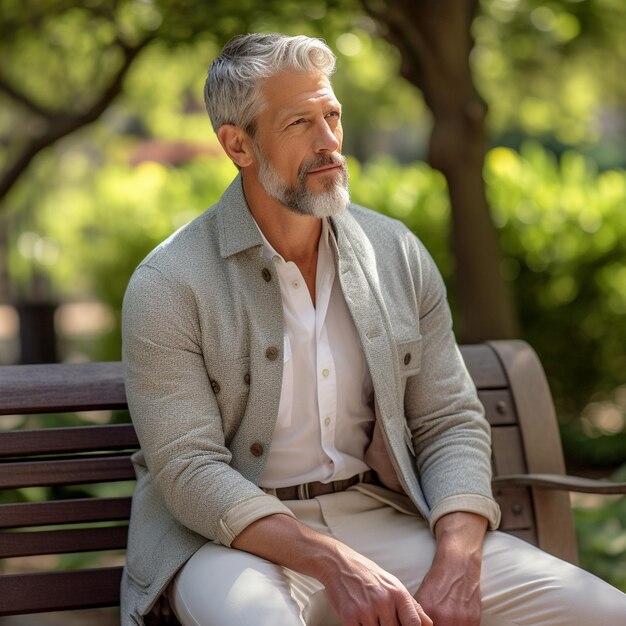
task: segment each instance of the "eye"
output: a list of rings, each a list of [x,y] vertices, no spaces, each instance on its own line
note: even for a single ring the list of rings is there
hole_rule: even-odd
[[[332,117],[339,118],[340,116],[340,112],[336,110],[334,110],[327,113],[327,117]]]
[[[300,118],[290,124],[290,126],[296,126],[304,123],[307,121],[303,118]]]

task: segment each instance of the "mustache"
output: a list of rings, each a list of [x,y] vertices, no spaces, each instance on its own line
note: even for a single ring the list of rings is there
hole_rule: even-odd
[[[304,180],[304,178],[309,171],[328,166],[340,166],[344,171],[346,168],[346,159],[343,155],[336,153],[331,153],[329,154],[323,154],[310,161],[304,163],[300,166],[298,174],[300,180]]]

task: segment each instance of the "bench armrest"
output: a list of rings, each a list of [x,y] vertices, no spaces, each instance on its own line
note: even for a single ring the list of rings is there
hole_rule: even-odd
[[[515,486],[527,486],[541,488],[597,494],[626,494],[626,483],[613,482],[606,480],[597,480],[574,476],[554,474],[511,474],[495,477],[492,481],[492,485],[500,487]]]

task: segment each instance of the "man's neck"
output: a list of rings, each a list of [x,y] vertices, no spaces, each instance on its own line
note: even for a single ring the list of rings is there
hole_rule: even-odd
[[[247,203],[256,222],[268,241],[279,254],[287,261],[293,261],[300,267],[301,271],[311,267],[315,267],[319,239],[321,234],[322,224],[321,219],[316,217],[299,215],[288,209],[275,199],[268,195],[258,181],[243,177],[243,188]]]

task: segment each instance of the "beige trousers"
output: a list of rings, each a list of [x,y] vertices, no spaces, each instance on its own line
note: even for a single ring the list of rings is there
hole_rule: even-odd
[[[326,600],[323,586],[316,580],[238,550],[208,542],[183,566],[168,589],[169,602],[183,626],[340,626],[338,618]],[[485,542],[481,587],[483,602],[482,626],[626,626],[626,595],[591,574],[547,554],[527,543],[501,532],[488,532]],[[435,544],[429,529],[420,517],[404,512],[354,487],[345,492],[285,503],[299,519],[317,531],[334,537],[371,559],[401,580],[413,595],[428,570],[434,554]]]

